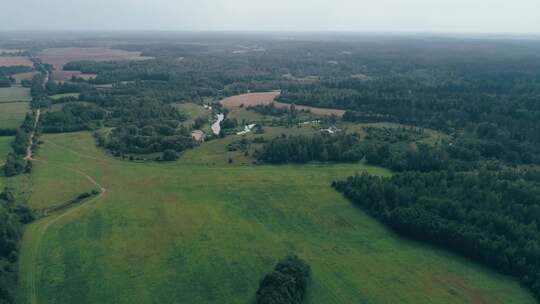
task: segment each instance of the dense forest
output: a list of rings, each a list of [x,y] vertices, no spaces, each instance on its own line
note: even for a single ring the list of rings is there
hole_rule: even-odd
[[[302,163],[313,161],[318,161],[325,162],[330,161],[337,162],[341,161],[346,162],[356,162],[362,159],[364,155],[359,143],[359,138],[357,134],[346,134],[334,136],[321,134],[316,136],[284,136],[275,138],[265,145],[261,151],[256,154],[259,161],[271,163],[287,163],[291,162]]]

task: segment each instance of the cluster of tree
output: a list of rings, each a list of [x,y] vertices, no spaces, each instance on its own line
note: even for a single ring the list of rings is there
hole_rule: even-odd
[[[31,67],[23,66],[11,66],[7,67],[3,66],[0,66],[0,88],[3,87],[9,87],[15,82],[15,78],[12,75],[19,73],[22,73],[31,71],[32,69]]]
[[[180,124],[186,118],[175,108],[167,103],[173,100],[171,96],[157,90],[151,85],[143,85],[144,82],[138,82],[139,87],[128,85],[120,85],[107,89],[96,89],[92,86],[85,83],[74,83],[65,82],[53,91],[57,93],[68,86],[81,92],[78,100],[84,100],[84,102],[75,102],[74,98],[67,98],[54,102],[65,103],[60,111],[48,111],[42,115],[41,123],[44,132],[50,133],[79,131],[84,130],[95,130],[102,126],[113,127],[112,131],[107,134],[96,133],[98,145],[109,149],[115,156],[134,158],[140,159],[136,155],[151,155],[145,158],[151,157],[161,160],[173,160],[177,158],[179,153],[195,145],[188,129]],[[160,153],[161,156],[152,155]],[[46,92],[50,91],[45,88]]]
[[[16,80],[10,76],[8,76],[8,77],[0,75],[0,88],[9,88],[14,81]]]
[[[70,103],[63,105],[61,111],[51,111],[44,113],[41,117],[41,127],[43,132],[48,133],[56,133],[73,132],[85,130],[94,130],[100,127],[102,122],[106,116],[106,112],[93,104],[73,103]]]
[[[42,107],[50,105],[50,102],[48,97],[48,93],[45,86],[45,83],[47,79],[47,74],[41,73],[37,73],[32,79],[30,87],[30,91],[32,98],[31,107],[36,109]]]
[[[31,54],[27,51],[15,50],[10,50],[6,51],[0,51],[0,56],[6,56],[23,57],[29,57],[30,55]]]
[[[365,159],[368,164],[386,167],[396,171],[415,170],[422,171],[441,170],[449,167],[451,163],[449,154],[445,149],[451,147],[447,145],[433,146],[422,144],[421,140],[425,138],[423,128],[389,128],[367,127],[363,129],[367,134],[363,139],[356,133],[339,132],[335,134],[322,133],[312,136],[282,136],[273,139],[265,145],[256,154],[259,161],[273,163],[286,163],[290,162],[303,163],[311,161],[356,162]]]
[[[247,107],[247,109],[263,115],[276,116],[283,116],[287,115],[289,116],[296,117],[298,113],[294,104],[289,107],[276,107],[274,102],[271,103],[266,105],[262,104]]]
[[[288,256],[277,264],[272,272],[264,277],[260,283],[259,288],[256,294],[256,298],[257,304],[302,304],[304,300],[310,275],[310,266],[296,256]]]
[[[6,161],[3,168],[4,170],[4,175],[8,177],[30,172],[31,170],[31,162],[24,159],[27,153],[27,149],[29,142],[29,138],[30,134],[34,131],[35,113],[25,115],[26,116],[20,128],[16,132],[15,138],[11,144],[11,152],[7,156]]]
[[[111,113],[105,118],[105,124],[114,128],[108,135],[96,134],[98,144],[112,151],[115,155],[120,156],[132,154],[149,154],[162,153],[161,160],[175,160],[178,153],[194,146],[195,142],[191,138],[189,130],[180,124],[186,119],[173,107],[162,102],[146,98],[140,99],[133,99],[110,95],[114,103],[102,102],[100,98],[93,100]]]
[[[199,117],[197,118],[196,118],[192,126],[193,129],[200,129],[204,126],[209,123],[209,121],[208,117]]]
[[[15,136],[17,132],[17,130],[16,129],[12,129],[0,128],[0,137],[5,136]]]
[[[33,220],[33,214],[27,207],[17,204],[14,195],[10,190],[6,188],[0,194],[0,285],[0,303],[10,304],[15,302],[15,293],[17,289],[17,270],[16,263],[18,259],[19,244],[22,234],[22,225]]]
[[[261,150],[256,152],[257,159],[262,162],[275,163],[288,163],[290,162],[303,163],[311,161],[323,161],[321,162],[334,161],[355,162],[360,160],[365,156],[359,144],[360,142],[359,135],[355,133],[349,134],[344,133],[335,135],[330,135],[322,133],[312,136],[302,136],[304,135],[292,136],[282,135],[271,140],[263,146]]]
[[[376,177],[365,174],[355,176],[333,184],[336,189],[344,194],[360,207],[387,224],[401,234],[440,245],[478,260],[506,273],[519,277],[536,295],[540,297],[540,232],[538,228],[540,213],[540,186],[538,182],[538,172],[529,173],[517,170],[493,172],[485,170],[457,173],[452,170],[424,172],[406,172],[397,174],[389,178]]]

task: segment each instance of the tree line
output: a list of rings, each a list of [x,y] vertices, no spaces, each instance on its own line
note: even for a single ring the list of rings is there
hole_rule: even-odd
[[[17,289],[17,283],[18,269],[16,265],[19,257],[19,243],[22,236],[22,225],[28,223],[33,220],[33,215],[30,209],[17,203],[15,196],[10,189],[5,188],[0,194],[0,303],[10,304],[15,302],[15,293]]]
[[[440,245],[487,264],[504,273],[516,276],[533,291],[536,296],[540,296],[540,232],[538,228],[538,218],[540,218],[540,187],[538,183],[540,175],[539,171],[515,170],[493,171],[483,169],[476,172],[457,172],[450,170],[424,172],[410,171],[396,174],[390,178],[384,178],[363,174],[348,178],[344,181],[334,182],[333,186],[347,197],[355,204],[391,227],[397,232],[406,236]]]

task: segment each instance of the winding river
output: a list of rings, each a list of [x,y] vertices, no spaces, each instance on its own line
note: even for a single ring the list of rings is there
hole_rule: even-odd
[[[215,135],[219,135],[221,130],[221,123],[224,119],[225,115],[221,113],[216,115],[217,117],[217,121],[211,126],[212,130]]]

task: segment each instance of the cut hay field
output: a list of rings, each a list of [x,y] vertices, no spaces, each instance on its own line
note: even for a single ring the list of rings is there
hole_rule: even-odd
[[[24,101],[29,101],[31,100],[30,89],[21,87],[11,87],[9,88],[0,88],[0,103],[6,103]]]
[[[113,61],[136,60],[141,60],[152,59],[148,57],[141,56],[141,52],[136,52],[114,49],[97,47],[85,48],[71,47],[73,48],[55,48],[45,49],[37,55],[43,62],[53,65],[55,69],[53,75],[55,80],[62,81],[69,79],[73,76],[87,79],[95,77],[97,75],[89,74],[83,74],[77,71],[63,71],[63,67],[66,63],[74,61]]]
[[[267,105],[273,102],[276,108],[288,108],[292,105],[285,103],[280,102],[276,102],[273,100],[280,95],[280,91],[271,91],[273,92],[254,93],[250,93],[232,96],[224,99],[220,103],[227,108],[231,108],[243,106],[247,107],[251,106],[260,105]],[[307,106],[295,105],[296,110],[303,110],[308,111],[316,115],[324,115],[329,116],[334,115],[340,117],[344,115],[345,111],[343,110],[312,107]]]
[[[15,129],[19,127],[25,118],[26,114],[29,110],[27,102],[17,102],[15,103],[0,103],[0,129]]]
[[[50,202],[55,203],[59,190],[66,197],[96,188],[104,188],[97,198],[29,224],[25,230],[20,261],[19,303],[253,303],[259,280],[286,254],[296,253],[312,266],[312,279],[309,286],[307,303],[534,303],[533,297],[513,280],[446,252],[400,238],[354,207],[330,187],[331,180],[360,172],[384,175],[390,174],[383,169],[361,165],[254,166],[238,163],[228,164],[224,145],[234,139],[228,138],[215,140],[187,152],[175,163],[135,163],[114,159],[96,148],[91,133],[44,135],[32,179],[35,188],[29,202],[35,207],[44,207]]]
[[[0,56],[0,67],[2,66],[6,67],[13,66],[27,66],[32,67],[33,65],[32,61],[27,57],[15,56]]]

